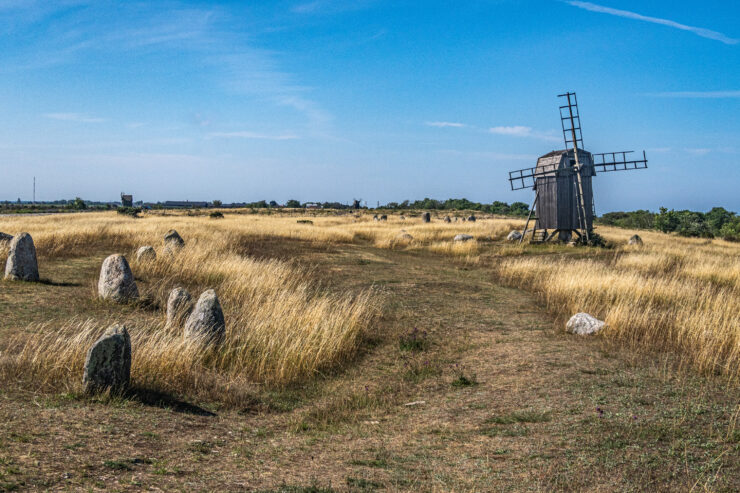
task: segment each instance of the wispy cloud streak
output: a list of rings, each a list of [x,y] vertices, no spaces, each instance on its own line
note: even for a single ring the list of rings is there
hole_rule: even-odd
[[[82,123],[100,123],[106,121],[105,119],[91,116],[79,113],[47,113],[43,115],[46,118],[55,120]]]
[[[462,128],[468,126],[465,124],[457,122],[435,121],[434,121],[424,123],[428,126],[442,128]]]
[[[689,91],[667,92],[651,93],[650,96],[673,98],[704,98],[715,99],[736,98],[740,98],[740,90],[731,90],[729,91]]]
[[[566,1],[566,3],[572,6],[590,11],[612,15],[666,26],[681,30],[690,32],[702,37],[722,42],[729,45],[736,45],[740,40],[728,36],[719,32],[707,29],[683,24],[667,19],[647,16],[633,12],[624,10],[616,9],[599,5],[590,2],[576,1]]]
[[[553,135],[546,133],[535,131],[530,127],[526,126],[514,125],[516,126],[497,126],[489,128],[488,132],[493,134],[518,137],[525,137],[538,139],[551,142],[556,142],[560,140],[559,138]]]
[[[215,132],[207,134],[209,138],[238,138],[247,139],[270,140],[284,141],[285,140],[295,140],[299,138],[298,136],[291,134],[284,134],[274,135],[248,131],[236,131],[232,132]]]

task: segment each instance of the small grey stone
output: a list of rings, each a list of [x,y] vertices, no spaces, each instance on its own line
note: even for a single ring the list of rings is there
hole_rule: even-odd
[[[99,295],[102,299],[114,301],[118,303],[124,303],[139,296],[138,289],[133,274],[125,257],[120,254],[113,254],[106,258],[102,264],[98,286],[98,291]]]
[[[474,222],[476,221],[476,217],[473,215],[472,215],[467,218],[468,221]]]
[[[631,237],[630,238],[628,242],[629,245],[643,245],[643,241],[639,235],[636,234]]]
[[[221,342],[225,335],[225,322],[223,312],[218,297],[213,289],[209,289],[201,294],[193,310],[185,323],[184,334],[186,338],[203,340],[207,342]]]
[[[379,221],[379,217],[378,215],[374,215],[373,220],[375,221]]]
[[[93,393],[110,388],[114,390],[124,390],[128,385],[130,380],[131,358],[131,344],[129,335],[125,326],[113,325],[99,338],[87,352],[84,369],[83,382],[86,392]]]
[[[442,220],[446,223],[450,223],[451,221],[451,220],[450,216],[444,216],[446,217]]]
[[[510,241],[517,241],[521,239],[522,237],[522,233],[517,230],[512,230],[507,236],[507,240]]]
[[[184,240],[182,238],[175,229],[168,231],[164,237],[164,242],[165,252],[169,253],[173,253],[183,248],[185,244]]]
[[[465,242],[473,239],[473,236],[466,234],[457,234],[453,239],[453,241],[459,242],[457,241]]]
[[[39,281],[39,273],[36,252],[33,240],[30,234],[24,232],[12,238],[9,244],[9,251],[5,268],[5,279],[28,281]]]
[[[380,218],[381,221],[387,221],[387,215],[381,215]]]
[[[167,326],[178,325],[182,323],[189,315],[192,309],[191,296],[187,290],[181,287],[177,287],[172,289],[168,297],[166,314],[167,322],[166,320]]]
[[[422,217],[422,221],[425,223],[429,223],[431,219],[431,214],[428,212],[424,212],[421,217]]]
[[[138,262],[151,262],[156,260],[156,252],[152,246],[141,246],[136,252],[136,258]]]
[[[399,218],[400,220],[404,220],[406,219],[404,215],[401,215]]]
[[[404,241],[409,241],[413,240],[413,236],[407,233],[400,233],[396,238],[397,240]]]
[[[605,326],[605,322],[599,320],[587,313],[580,312],[570,318],[566,325],[566,330],[571,333],[579,335],[588,335],[597,333]]]

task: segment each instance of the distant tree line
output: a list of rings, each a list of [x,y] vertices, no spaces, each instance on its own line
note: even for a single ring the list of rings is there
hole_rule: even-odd
[[[421,210],[473,210],[495,214],[521,216],[526,216],[529,212],[529,205],[522,202],[515,202],[510,205],[507,202],[495,201],[490,204],[469,201],[468,199],[448,199],[444,201],[428,198],[411,202],[407,200],[400,203],[394,202],[390,202],[384,206],[384,208],[398,210],[412,209]]]
[[[629,228],[653,229],[668,233],[674,232],[682,236],[711,238],[718,237],[730,240],[740,240],[740,216],[721,207],[716,207],[705,213],[687,210],[669,210],[662,206],[658,213],[642,210],[627,212],[611,212],[603,215],[596,221],[600,224]]]

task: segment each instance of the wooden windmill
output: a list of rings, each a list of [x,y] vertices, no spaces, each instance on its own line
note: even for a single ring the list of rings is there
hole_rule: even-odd
[[[565,99],[566,104],[560,106],[560,113],[565,145],[565,149],[553,151],[538,158],[536,167],[509,172],[509,180],[513,191],[532,187],[536,194],[520,241],[531,231],[533,244],[550,240],[557,235],[561,241],[568,241],[574,232],[582,243],[589,243],[593,229],[594,208],[592,180],[597,171],[601,172],[640,169],[647,168],[647,160],[644,150],[642,159],[628,159],[633,151],[626,151],[592,154],[584,149],[576,93],[568,93],[557,96]],[[533,220],[535,225],[529,230],[529,225]]]

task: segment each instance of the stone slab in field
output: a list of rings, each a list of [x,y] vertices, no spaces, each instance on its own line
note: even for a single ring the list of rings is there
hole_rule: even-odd
[[[87,352],[84,369],[83,382],[86,392],[93,393],[109,389],[114,390],[123,390],[129,385],[131,364],[131,346],[130,337],[125,326],[119,325],[113,325],[99,338]]]
[[[113,254],[106,258],[102,265],[98,285],[98,291],[100,298],[117,302],[122,303],[138,298],[139,295],[137,286],[135,282],[133,274],[125,257],[120,254]]]
[[[5,279],[27,281],[39,281],[39,273],[35,245],[30,234],[24,232],[17,235],[10,240],[8,255],[5,268]]]
[[[597,333],[604,328],[605,322],[599,320],[588,313],[580,312],[570,318],[566,325],[566,330],[572,334],[581,335],[589,335]]]
[[[201,294],[193,310],[185,323],[184,332],[185,337],[191,339],[198,339],[208,342],[221,342],[225,335],[225,321],[223,312],[218,297],[213,289],[209,289]]]

